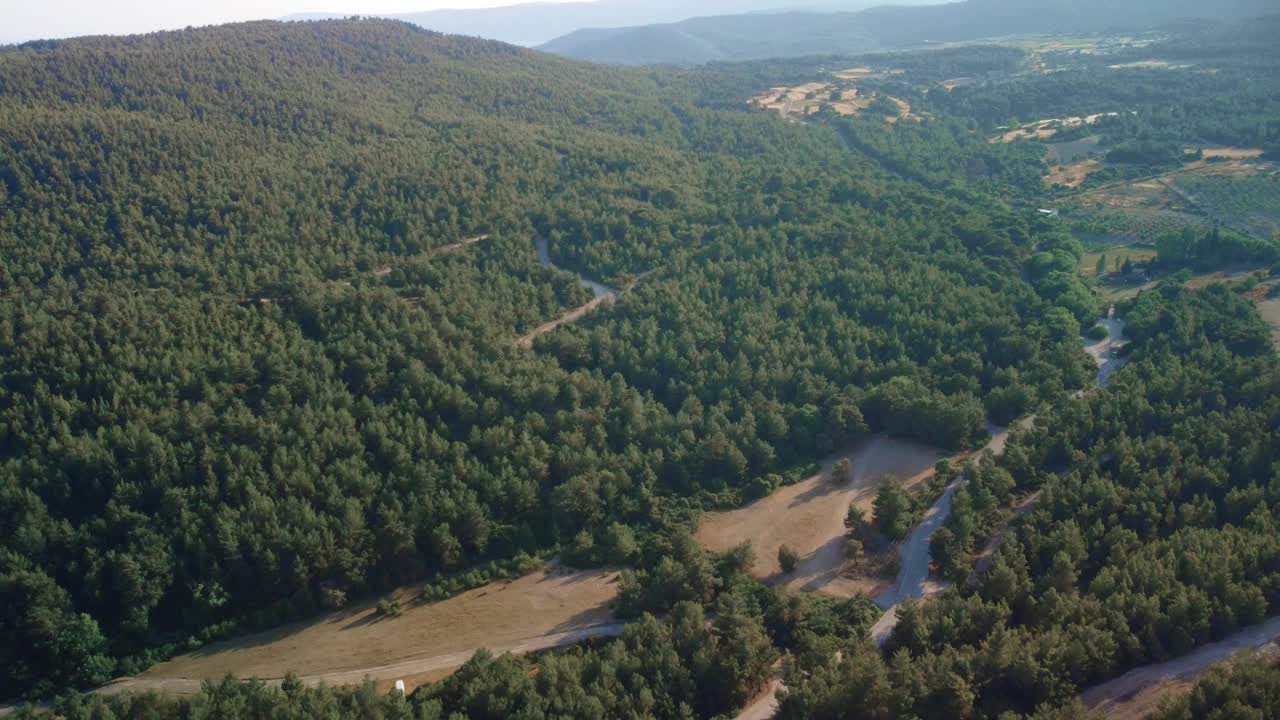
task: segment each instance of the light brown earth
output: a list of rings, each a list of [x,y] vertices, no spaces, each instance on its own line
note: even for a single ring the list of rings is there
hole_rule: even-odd
[[[581,306],[570,310],[556,319],[543,323],[529,333],[515,340],[514,344],[517,349],[527,350],[531,349],[536,338],[553,330],[565,324],[574,322],[604,304],[613,302],[617,299],[615,294],[607,294],[596,298]]]
[[[696,536],[710,550],[723,552],[749,540],[758,558],[751,574],[759,579],[784,583],[792,589],[821,592],[839,597],[850,597],[860,592],[874,596],[878,583],[840,578],[841,549],[845,535],[844,519],[850,504],[856,504],[870,516],[876,491],[886,475],[892,474],[902,480],[910,491],[932,475],[934,464],[945,456],[941,451],[922,445],[879,436],[828,459],[818,474],[797,484],[783,488],[744,508],[705,515]],[[800,554],[801,560],[794,572],[784,577],[777,561],[778,548],[788,544]],[[853,480],[837,485],[830,480],[830,470],[842,456],[849,459],[853,469]]]
[[[844,80],[853,80],[851,81],[863,80],[874,74],[872,68],[860,67],[843,70],[833,73],[834,77]]]
[[[1264,151],[1259,148],[1201,148],[1202,155],[1205,159],[1220,158],[1224,158],[1236,160],[1245,159],[1254,159],[1262,157]]]
[[[609,606],[617,593],[616,571],[571,572],[551,563],[538,572],[515,580],[493,583],[440,602],[416,606],[417,586],[397,592],[404,610],[399,618],[379,619],[372,602],[266,632],[212,645],[152,667],[139,677],[117,681],[103,689],[107,692],[159,690],[181,694],[198,692],[202,678],[218,679],[228,672],[243,678],[277,679],[292,671],[311,684],[359,684],[366,675],[381,683],[406,678],[421,683],[442,677],[466,662],[476,648],[487,647],[497,652],[529,652],[581,641],[590,636],[615,634],[622,626],[614,623]]]
[[[1054,165],[1050,167],[1050,171],[1044,178],[1045,186],[1061,185],[1068,188],[1077,188],[1082,185],[1089,175],[1101,169],[1103,163],[1095,158],[1079,162],[1063,165]]]
[[[1258,310],[1263,320],[1272,328],[1273,340],[1280,347],[1280,297],[1261,300],[1257,304]]]
[[[1245,629],[1222,641],[1204,646],[1191,653],[1167,662],[1140,667],[1120,677],[1084,691],[1081,696],[1086,706],[1103,717],[1115,720],[1136,720],[1147,717],[1165,699],[1190,687],[1197,677],[1215,665],[1229,660],[1238,653],[1256,650],[1268,654],[1276,653],[1275,642],[1280,639],[1280,618],[1273,618],[1267,622]]]

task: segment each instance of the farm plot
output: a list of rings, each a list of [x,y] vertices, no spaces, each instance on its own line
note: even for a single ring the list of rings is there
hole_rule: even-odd
[[[1097,267],[1099,259],[1106,258],[1106,272],[1116,272],[1127,261],[1134,263],[1144,263],[1153,260],[1157,254],[1154,248],[1148,245],[1132,244],[1125,244],[1092,251],[1085,254],[1081,262],[1080,271],[1083,275],[1092,276],[1097,275]]]
[[[1280,174],[1260,174],[1192,173],[1169,179],[1171,184],[1202,209],[1204,213],[1226,226],[1262,238],[1269,238],[1280,234]]]

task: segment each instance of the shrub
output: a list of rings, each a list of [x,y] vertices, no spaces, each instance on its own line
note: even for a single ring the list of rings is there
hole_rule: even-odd
[[[389,600],[385,599],[378,602],[375,612],[379,617],[388,618],[392,618],[399,617],[402,612],[401,604],[396,600]]]
[[[796,550],[785,544],[779,547],[778,554],[778,561],[784,573],[789,573],[793,572],[799,560],[799,556]]]

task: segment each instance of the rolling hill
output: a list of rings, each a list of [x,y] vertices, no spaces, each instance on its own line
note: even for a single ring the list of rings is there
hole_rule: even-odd
[[[533,46],[584,28],[606,28],[678,22],[692,17],[797,10],[834,12],[859,10],[875,6],[875,0],[698,0],[694,3],[675,0],[596,0],[589,2],[529,2],[491,8],[471,9],[447,9],[382,16],[406,21],[434,31],[493,39],[520,45]],[[341,15],[320,13],[290,15],[284,20],[338,19]],[[932,3],[939,0],[906,0],[910,4]],[[696,56],[697,49],[689,47],[688,52]]]
[[[856,12],[827,13],[815,12],[764,13],[695,18],[676,23],[608,29],[581,29],[545,44],[539,49],[577,59],[614,64],[689,64],[825,54],[847,54],[920,45],[924,43],[960,41],[1011,34],[1036,33],[1089,32],[1148,28],[1181,18],[1236,19],[1264,13],[1273,6],[1265,0],[1230,0],[1218,4],[1184,0],[1160,4],[1137,0],[1106,2],[1099,0],[968,0],[961,2],[919,7],[883,6]]]

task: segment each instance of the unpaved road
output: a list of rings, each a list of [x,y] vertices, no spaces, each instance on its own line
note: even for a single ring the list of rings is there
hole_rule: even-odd
[[[535,237],[535,245],[539,262],[545,267],[555,270],[562,270],[550,259],[549,248],[549,240],[539,232]],[[578,282],[584,287],[592,291],[594,297],[598,299],[609,296],[615,296],[620,294],[618,290],[586,278],[577,274]]]
[[[925,514],[922,520],[900,547],[901,566],[895,586],[875,600],[876,604],[885,609],[893,608],[907,598],[919,599],[925,595],[931,561],[930,540],[949,515],[955,491],[963,484],[963,478],[956,478],[946,489],[943,494]]]
[[[490,234],[483,234],[478,236],[467,238],[451,244],[439,247],[416,256],[412,256],[405,259],[423,259],[427,260],[449,254],[456,253],[469,246],[490,238]],[[383,266],[373,271],[373,275],[384,281],[389,278],[393,270],[392,266]]]
[[[935,595],[946,589],[946,585],[930,579],[929,572],[931,563],[930,544],[932,537],[949,516],[955,491],[964,484],[965,479],[962,475],[952,482],[942,495],[926,513],[923,519],[900,547],[900,570],[893,588],[875,599],[875,603],[886,612],[873,626],[870,632],[872,639],[879,645],[883,645],[897,623],[896,607],[907,598],[918,599]],[[1008,440],[1010,429],[991,426],[987,429],[992,437],[983,449],[997,455],[1003,454]],[[1034,421],[1034,416],[1020,420],[1019,425],[1025,427]]]
[[[735,720],[767,720],[773,717],[778,707],[778,693],[785,687],[780,679],[774,678],[769,684],[764,692],[737,715]]]
[[[615,301],[622,294],[618,290],[578,275],[578,281],[584,287],[591,290],[594,296],[592,300],[583,305],[568,311],[559,317],[540,325],[527,334],[515,340],[514,345],[517,349],[526,350],[531,349],[536,338],[566,324],[575,322],[601,305]],[[560,270],[551,259],[549,253],[549,240],[539,232],[535,237],[536,250],[539,261],[543,266],[555,270]]]
[[[1130,705],[1138,700],[1143,690],[1154,685],[1188,679],[1203,673],[1212,666],[1227,660],[1240,651],[1258,649],[1280,636],[1280,617],[1275,617],[1261,624],[1247,628],[1224,640],[1204,646],[1186,655],[1167,662],[1137,668],[1115,679],[1088,689],[1081,694],[1086,706],[1108,717],[1134,717]]]
[[[606,295],[597,297],[585,304],[569,311],[557,318],[540,325],[529,333],[515,340],[514,344],[516,348],[524,350],[531,349],[536,338],[553,330],[565,324],[574,322],[604,304],[613,302],[617,297],[613,295]]]
[[[466,663],[474,654],[474,649],[442,655],[409,660],[381,666],[300,676],[300,680],[309,687],[358,685],[365,680],[393,680],[409,676],[456,669]],[[494,655],[510,654],[521,655],[576,644],[592,638],[619,637],[627,624],[620,622],[612,622],[591,627],[540,636],[490,648]],[[94,691],[103,694],[156,691],[172,695],[194,695],[200,692],[203,679],[182,677],[164,678],[135,677],[118,679]],[[279,686],[283,677],[261,678],[269,686]]]
[[[1087,344],[1085,348],[1087,353],[1094,359],[1099,368],[1097,379],[1098,386],[1105,388],[1114,374],[1125,365],[1126,360],[1118,356],[1118,351],[1129,342],[1124,333],[1124,322],[1115,315],[1115,307],[1111,307],[1108,313],[1108,317],[1099,321],[1108,331],[1108,338]]]

